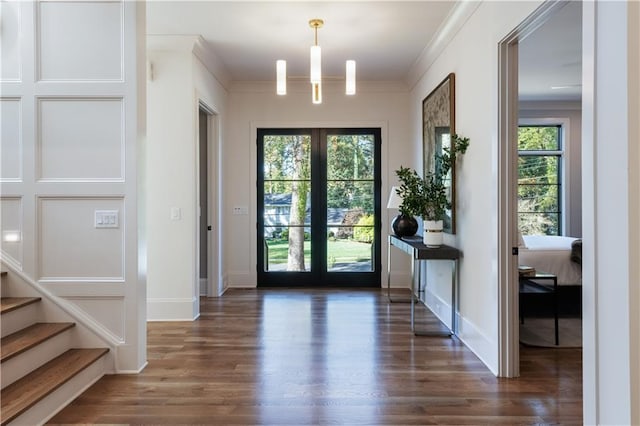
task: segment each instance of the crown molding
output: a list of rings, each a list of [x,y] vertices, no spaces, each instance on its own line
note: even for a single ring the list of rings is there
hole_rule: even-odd
[[[456,3],[445,20],[442,23],[429,43],[423,50],[411,67],[405,78],[405,81],[411,90],[413,89],[427,71],[473,14],[482,2],[475,0],[464,0]]]
[[[191,52],[196,57],[227,91],[231,83],[230,74],[222,62],[208,45],[204,39],[199,35],[147,35],[147,51],[176,51]]]

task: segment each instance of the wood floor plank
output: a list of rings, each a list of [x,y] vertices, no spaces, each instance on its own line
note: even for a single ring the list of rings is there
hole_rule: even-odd
[[[65,331],[75,326],[75,323],[36,323],[28,327],[18,331],[3,338],[0,347],[0,362],[4,362],[12,358]]]
[[[380,290],[279,290],[230,290],[221,298],[201,299],[201,318],[192,322],[154,322],[148,324],[148,365],[140,374],[105,376],[52,419],[51,424],[97,423],[136,424],[148,423],[213,424],[276,424],[280,425],[331,424],[421,425],[432,424],[582,424],[581,350],[522,348],[522,376],[516,379],[496,378],[473,353],[456,338],[416,337],[409,330],[409,304],[389,304]],[[421,312],[416,318],[422,328],[438,328],[438,320],[427,312]]]
[[[10,385],[1,391],[1,409],[2,425],[7,424],[27,410],[43,398],[57,389],[85,368],[107,353],[109,349],[97,348],[95,349],[71,349],[30,373],[26,376]]]
[[[39,302],[42,299],[39,297],[2,297],[0,300],[0,314],[4,314],[15,310],[33,303]]]

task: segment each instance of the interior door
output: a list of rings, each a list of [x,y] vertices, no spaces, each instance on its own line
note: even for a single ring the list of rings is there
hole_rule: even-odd
[[[380,185],[380,129],[258,129],[258,224],[257,228],[258,248],[258,286],[309,286],[380,287]]]

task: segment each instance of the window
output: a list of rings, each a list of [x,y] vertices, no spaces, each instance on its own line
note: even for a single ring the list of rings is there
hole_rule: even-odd
[[[562,235],[563,219],[563,175],[562,171],[565,152],[563,148],[563,125],[520,125],[518,132],[518,210],[519,230],[526,235]]]

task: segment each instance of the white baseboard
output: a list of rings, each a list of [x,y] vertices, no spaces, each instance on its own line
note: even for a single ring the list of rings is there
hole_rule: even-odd
[[[428,287],[425,292],[425,297],[426,305],[437,318],[447,326],[451,328],[451,308],[450,304],[431,291]]]
[[[499,372],[498,365],[498,343],[491,340],[472,323],[464,318],[460,318],[459,321],[459,330],[458,337],[485,365],[494,375],[498,376]]]
[[[147,321],[192,321],[199,315],[198,311],[193,307],[197,305],[197,298],[178,298],[174,299],[160,298],[153,299],[151,298],[147,300]]]
[[[248,272],[230,272],[227,276],[226,284],[228,288],[256,288],[257,286],[255,275]]]
[[[498,376],[497,353],[498,343],[492,341],[471,322],[458,312],[458,332],[457,336],[465,345],[470,350],[481,360],[494,375]],[[450,327],[451,319],[451,305],[428,289],[425,292],[426,304],[436,317],[446,325]],[[492,359],[497,362],[491,362]]]

